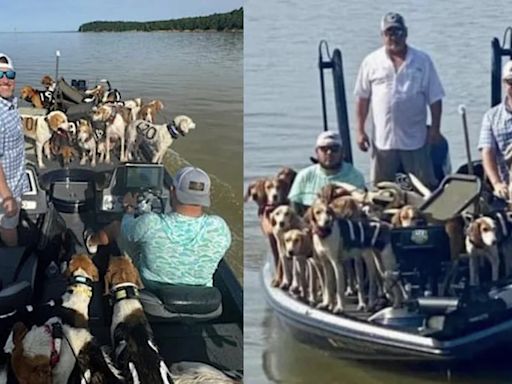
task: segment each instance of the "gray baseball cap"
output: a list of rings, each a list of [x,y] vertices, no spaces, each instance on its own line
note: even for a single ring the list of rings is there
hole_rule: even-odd
[[[211,182],[207,173],[200,169],[195,167],[188,166],[180,169],[175,176],[174,183],[177,199],[181,204],[198,205],[206,207],[210,207],[210,194]]]
[[[389,28],[393,27],[402,29],[406,29],[406,27],[404,19],[400,14],[393,12],[387,12],[383,17],[381,23],[381,31],[385,31]]]

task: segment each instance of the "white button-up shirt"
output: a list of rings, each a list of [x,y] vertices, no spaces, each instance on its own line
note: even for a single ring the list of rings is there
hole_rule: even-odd
[[[373,139],[377,148],[387,150],[391,149],[408,150],[414,150],[422,147],[426,143],[427,106],[432,104],[444,97],[444,91],[432,61],[427,54],[412,47],[408,46],[405,61],[397,71],[383,47],[369,54],[363,61],[359,70],[354,92],[357,97],[371,99],[371,109],[375,130]]]

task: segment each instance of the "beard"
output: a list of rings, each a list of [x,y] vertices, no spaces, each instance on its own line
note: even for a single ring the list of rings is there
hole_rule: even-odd
[[[322,168],[329,171],[333,171],[338,170],[341,168],[342,164],[342,160],[340,158],[339,160],[331,161],[320,161],[319,163]]]

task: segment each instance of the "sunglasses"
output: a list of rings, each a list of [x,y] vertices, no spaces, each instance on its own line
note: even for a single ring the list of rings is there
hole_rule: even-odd
[[[403,37],[405,34],[405,30],[400,28],[390,28],[386,30],[385,29],[384,34],[385,36],[389,37],[393,36],[394,37]]]
[[[329,150],[333,152],[339,152],[341,150],[341,146],[335,145],[331,145],[327,146],[322,146],[318,147],[320,151],[325,152],[329,151]]]
[[[512,86],[512,80],[506,80],[504,81],[507,85]]]
[[[7,70],[9,71],[0,71],[0,80],[4,75],[7,79],[11,80],[14,80],[16,77],[16,72],[11,70]]]

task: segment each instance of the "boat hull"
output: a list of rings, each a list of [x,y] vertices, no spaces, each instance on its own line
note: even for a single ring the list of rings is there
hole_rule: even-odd
[[[272,272],[268,262],[262,270],[262,281],[267,302],[274,311],[283,325],[300,341],[317,347],[339,357],[361,360],[381,360],[429,362],[448,362],[473,358],[477,355],[508,343],[512,340],[512,318],[492,326],[455,339],[441,341],[433,338],[389,328],[376,324],[342,315],[336,315],[315,309],[293,298],[282,290],[271,286]]]

